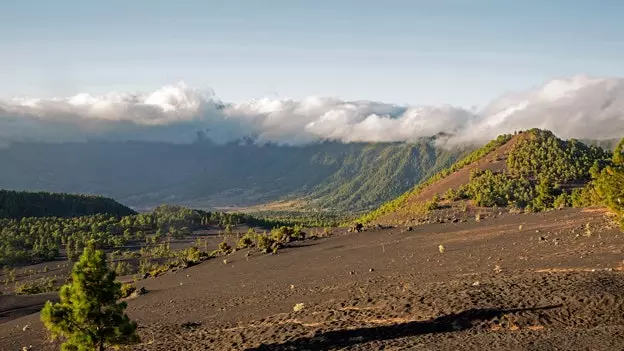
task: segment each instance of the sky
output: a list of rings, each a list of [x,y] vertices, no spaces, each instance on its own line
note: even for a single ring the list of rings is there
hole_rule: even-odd
[[[624,77],[624,2],[617,0],[492,1],[488,0],[386,1],[348,0],[320,1],[286,0],[240,1],[78,0],[21,0],[3,2],[0,20],[0,99],[19,97],[53,98],[86,93],[95,95],[110,92],[154,91],[163,86],[181,81],[197,89],[212,89],[221,100],[238,104],[261,97],[301,99],[314,95],[350,100],[367,100],[406,104],[449,104],[467,109],[486,106],[491,100],[506,92],[530,89],[553,79],[581,74],[596,77]]]

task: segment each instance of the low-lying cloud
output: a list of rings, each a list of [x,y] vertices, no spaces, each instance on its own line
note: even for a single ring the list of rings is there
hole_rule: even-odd
[[[369,101],[345,101],[333,98],[311,97],[300,100],[259,99],[240,104],[223,103],[213,93],[205,93],[182,84],[167,86],[148,94],[132,94],[112,93],[102,96],[82,94],[67,98],[49,99],[17,99],[0,102],[0,144],[5,145],[18,141],[44,142],[82,141],[95,139],[119,140],[163,141],[181,143],[191,142],[197,138],[198,133],[217,142],[224,142],[250,136],[258,142],[271,142],[289,144],[303,144],[323,140],[336,140],[346,142],[372,142],[409,141],[442,133],[454,135],[448,142],[483,142],[504,133],[533,128],[549,129],[562,137],[597,139],[622,137],[624,133],[624,79],[576,77],[551,81],[533,90],[505,95],[494,100],[479,112],[451,106],[408,106]]]

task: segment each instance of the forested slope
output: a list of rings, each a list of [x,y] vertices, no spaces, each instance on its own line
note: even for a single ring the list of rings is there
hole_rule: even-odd
[[[598,195],[600,189],[596,184],[617,183],[614,176],[606,180],[604,173],[617,174],[617,161],[611,159],[611,152],[593,145],[588,145],[574,139],[564,140],[557,138],[552,132],[538,129],[533,129],[512,135],[503,135],[449,168],[442,171],[422,184],[360,219],[365,222],[376,221],[394,221],[398,218],[405,218],[443,207],[452,207],[461,204],[465,208],[467,204],[483,207],[512,207],[529,211],[540,211],[563,206],[583,206],[604,203],[605,195]]]
[[[244,207],[287,198],[303,199],[308,208],[358,211],[371,208],[404,192],[431,174],[455,161],[464,149],[445,150],[437,148],[431,138],[412,143],[354,143],[324,142],[300,146],[258,145],[248,142],[239,142],[219,145],[206,141],[193,144],[178,144],[135,142],[99,142],[52,144],[15,144],[0,150],[0,187],[8,189],[96,194],[112,197],[127,205],[140,209],[149,209],[165,203],[208,209],[219,207]]]
[[[99,214],[104,214],[118,216],[123,216],[135,214],[133,210],[119,203],[112,199],[99,196],[79,195],[60,193],[34,192],[16,191],[0,190],[0,218],[10,218],[15,219],[27,217],[75,217]]]

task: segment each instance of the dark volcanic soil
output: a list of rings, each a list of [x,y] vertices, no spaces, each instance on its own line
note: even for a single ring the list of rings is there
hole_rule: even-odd
[[[228,263],[215,259],[178,272],[138,282],[150,292],[129,302],[128,314],[138,322],[143,343],[131,348],[138,350],[319,350],[338,349],[363,350],[624,350],[624,234],[607,222],[601,212],[565,210],[538,214],[506,214],[478,222],[431,224],[414,227],[413,232],[402,228],[384,229],[303,242],[276,255],[254,254],[248,258],[244,250],[226,258]],[[18,350],[31,344],[34,350],[52,350],[59,347],[45,341],[46,334],[38,321],[38,315],[34,314],[0,323],[0,350]],[[0,309],[0,316],[11,307],[5,299]],[[303,309],[295,312],[293,306],[303,303]],[[439,244],[444,246],[444,253],[439,252]]]

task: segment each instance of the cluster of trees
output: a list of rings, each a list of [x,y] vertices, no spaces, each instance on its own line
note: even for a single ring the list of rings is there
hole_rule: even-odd
[[[67,258],[72,261],[76,260],[88,242],[93,240],[99,248],[120,248],[132,240],[145,240],[149,233],[155,243],[165,237],[181,238],[195,230],[209,226],[217,226],[224,228],[243,223],[255,226],[274,227],[282,225],[282,221],[256,218],[245,214],[202,211],[167,205],[156,208],[153,212],[129,215],[121,217],[104,214],[69,218],[55,217],[29,217],[18,219],[0,219],[0,265],[26,264],[53,260],[65,251]]]
[[[494,206],[513,206],[537,211],[568,206],[580,207],[595,205],[605,205],[620,216],[620,220],[624,224],[624,140],[620,141],[613,154],[598,147],[586,145],[573,139],[566,141],[556,138],[551,132],[535,129],[522,133],[522,138],[518,140],[508,157],[508,173],[485,170],[473,172],[469,183],[456,191],[452,190],[445,194],[445,198],[453,200],[464,198],[474,199],[477,205],[489,207]]]
[[[511,206],[538,211],[566,206],[573,206],[577,207],[600,204],[606,205],[621,216],[624,216],[624,155],[624,141],[620,142],[613,154],[597,146],[585,144],[575,139],[565,140],[558,139],[552,132],[538,129],[533,129],[516,134],[516,138],[507,156],[507,172],[495,172],[488,170],[473,171],[469,183],[457,189],[450,189],[443,198],[452,200],[471,199],[481,206]],[[508,134],[500,136],[483,147],[474,151],[466,157],[452,166],[443,170],[408,192],[360,218],[358,222],[367,223],[387,213],[393,212],[407,205],[407,200],[427,186],[482,158],[511,140],[515,135]],[[425,204],[428,209],[437,208],[435,199]]]
[[[507,172],[493,172],[489,170],[481,170],[473,172],[469,183],[463,186],[455,193],[448,193],[455,198],[466,198],[474,200],[477,205],[486,207],[499,206],[511,206],[539,211],[557,207],[572,206],[581,206],[591,204],[583,190],[583,186],[609,162],[610,153],[596,146],[589,146],[576,140],[560,140],[552,132],[537,129],[533,129],[520,134],[508,155],[507,162]]]
[[[109,198],[99,196],[83,195],[76,195],[61,193],[33,192],[0,190],[0,218],[46,217],[74,217],[98,214],[107,214],[117,216],[124,216],[137,213],[131,209]]]
[[[502,172],[493,172],[489,170],[478,170],[471,173],[470,182],[458,190],[456,195],[451,192],[452,200],[463,198],[469,198],[475,200],[476,204],[480,206],[490,207],[497,206],[504,207],[510,205],[522,208],[533,201],[535,192],[531,183],[528,179],[521,177],[515,177]]]
[[[479,170],[471,173],[471,178],[469,183],[461,187],[456,191],[452,189],[445,194],[447,200],[472,199],[478,206],[491,207],[508,207],[523,208],[534,211],[542,211],[547,209],[573,206],[580,207],[588,204],[581,188],[570,189],[565,188],[545,177],[541,177],[539,182],[534,182],[525,177],[513,175],[502,172],[493,172],[489,170]]]
[[[590,168],[597,162],[603,164],[611,157],[608,152],[597,146],[589,146],[575,139],[565,140],[558,139],[552,132],[538,129],[532,129],[523,133],[517,141],[509,154],[507,161],[508,170],[511,174],[527,178],[535,181],[539,181],[544,178],[550,181],[562,184],[567,182],[584,183],[590,179]]]

